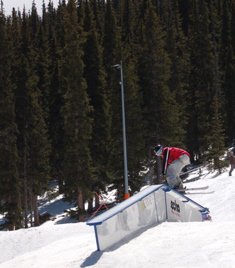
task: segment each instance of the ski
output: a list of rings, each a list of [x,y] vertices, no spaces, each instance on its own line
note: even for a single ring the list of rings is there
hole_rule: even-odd
[[[193,192],[189,191],[187,191],[183,194],[189,195],[204,194],[211,194],[215,192],[216,191],[202,191],[198,192],[192,191]]]
[[[188,179],[189,178],[183,179],[182,178],[183,183],[187,183],[196,181],[200,179],[201,179],[201,175],[197,176],[196,176],[192,178]]]
[[[209,188],[208,184],[207,186],[197,187],[187,187],[181,190],[184,190],[182,191],[193,190],[205,190]]]
[[[197,168],[190,169],[184,172],[181,172],[180,175],[181,176],[191,173],[196,172],[194,171],[198,171],[199,175],[201,172],[201,168],[199,167],[195,167]]]
[[[201,191],[199,190],[205,190],[209,188],[209,186],[204,186],[200,187],[186,187],[182,189],[179,189],[175,190],[181,193],[184,193],[188,191],[199,191],[197,190]]]

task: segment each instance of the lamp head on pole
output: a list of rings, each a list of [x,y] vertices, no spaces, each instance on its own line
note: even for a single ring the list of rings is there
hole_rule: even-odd
[[[121,67],[121,65],[120,64],[116,64],[116,65],[111,66],[115,68],[117,69],[120,69]]]

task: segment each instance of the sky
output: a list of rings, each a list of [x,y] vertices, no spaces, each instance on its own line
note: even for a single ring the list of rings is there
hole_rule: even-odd
[[[228,176],[228,169],[224,173],[218,176],[214,173],[205,173],[200,180],[188,183],[184,186],[195,187],[209,185],[210,194],[196,194],[196,191],[192,194],[188,196],[201,205],[210,209],[211,221],[181,223],[165,222],[142,233],[125,244],[120,244],[113,250],[102,252],[96,251],[96,245],[93,227],[85,224],[87,223],[73,223],[64,218],[63,210],[68,207],[68,203],[62,203],[60,196],[55,200],[45,204],[40,208],[48,211],[56,216],[55,221],[49,221],[38,227],[13,231],[0,231],[0,268],[73,268],[84,267],[107,268],[194,268],[202,267],[205,268],[235,268],[235,170],[232,176]]]
[[[22,11],[25,6],[26,11],[32,10],[31,9],[33,1],[34,0],[3,0],[5,15],[11,15],[12,10],[14,7],[17,11],[19,7],[19,10]],[[43,0],[35,0],[35,2],[37,9],[38,13],[40,14],[41,12]],[[52,0],[54,7],[57,7],[59,0]],[[46,0],[44,1],[46,5],[49,3],[49,0]]]

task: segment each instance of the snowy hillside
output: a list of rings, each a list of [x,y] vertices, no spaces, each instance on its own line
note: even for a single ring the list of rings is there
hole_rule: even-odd
[[[235,268],[235,262],[235,174],[229,178],[227,171],[221,175],[209,174],[200,180],[184,184],[189,187],[193,187],[205,185],[209,185],[209,189],[215,193],[209,194],[193,194],[189,197],[202,205],[209,208],[211,213],[212,218],[212,222],[174,223],[166,222],[148,230],[132,240],[112,251],[104,252],[97,252],[93,228],[88,226],[84,223],[75,223],[59,224],[54,221],[49,221],[39,227],[26,230],[20,230],[9,232],[0,232],[0,268],[10,268],[14,267],[21,268],[61,268],[84,267],[117,268],[121,267],[136,268],[144,267],[175,268],[194,268],[198,267],[209,268]],[[58,201],[57,206],[62,201]]]

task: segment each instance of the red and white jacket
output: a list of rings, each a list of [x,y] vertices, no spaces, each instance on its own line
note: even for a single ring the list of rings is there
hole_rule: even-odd
[[[174,161],[178,159],[179,159],[180,156],[185,154],[189,156],[190,158],[190,154],[186,151],[182,149],[174,147],[165,147],[164,146],[162,155],[163,159],[163,173],[164,175],[168,166],[169,165]]]

